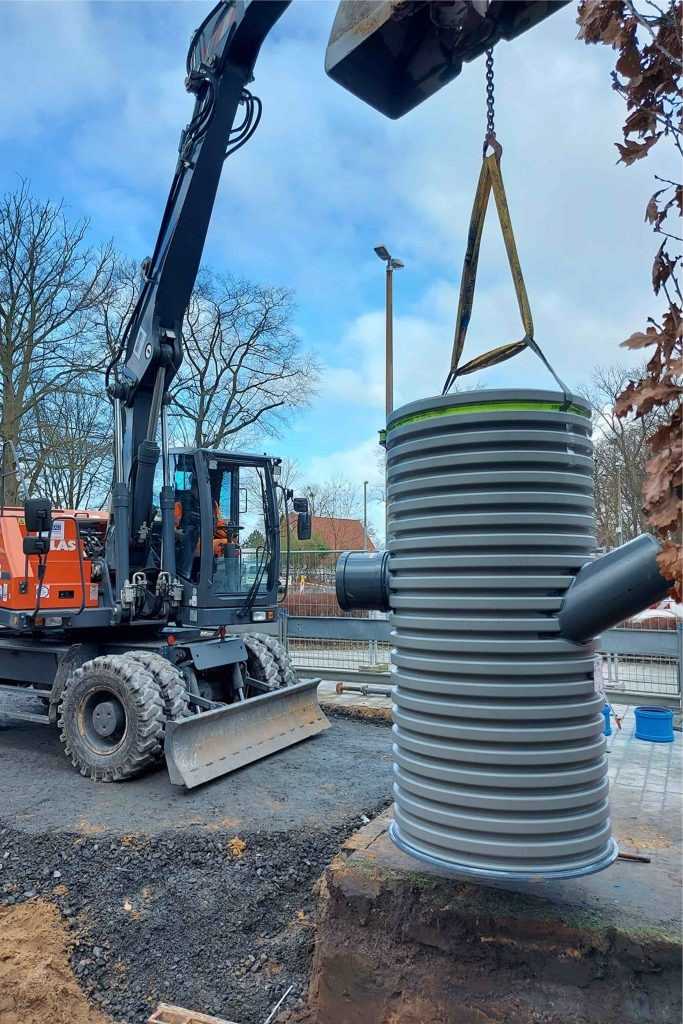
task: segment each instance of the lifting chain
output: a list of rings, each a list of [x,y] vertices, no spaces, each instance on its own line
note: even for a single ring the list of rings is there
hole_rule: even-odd
[[[489,48],[486,52],[486,133],[484,143],[484,151],[490,142],[494,142],[496,138],[495,129],[494,65],[493,48]]]
[[[483,149],[483,162],[479,178],[468,231],[450,369],[441,393],[447,394],[458,377],[498,364],[529,348],[542,360],[564,394],[566,404],[570,402],[569,392],[548,361],[534,338],[534,325],[517,250],[500,166],[502,147],[496,138],[495,125],[494,60],[492,47],[486,51],[486,132]],[[520,340],[502,345],[490,350],[462,365],[460,361],[472,312],[478,267],[480,246],[489,198],[493,194],[505,245],[523,327],[524,335]]]

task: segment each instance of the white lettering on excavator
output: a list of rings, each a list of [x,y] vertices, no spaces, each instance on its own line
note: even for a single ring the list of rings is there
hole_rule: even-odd
[[[50,544],[50,551],[76,551],[76,540],[61,540],[52,540]]]

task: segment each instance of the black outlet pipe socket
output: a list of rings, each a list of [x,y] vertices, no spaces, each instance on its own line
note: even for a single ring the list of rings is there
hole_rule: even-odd
[[[394,815],[389,834],[399,848],[448,874],[481,879],[527,880],[576,877],[604,869],[617,857],[618,848],[611,834],[603,697],[595,691],[595,635],[662,598],[669,586],[657,567],[658,542],[646,535],[596,560],[591,411],[586,401],[560,392],[528,390],[479,391],[427,398],[395,410],[387,422],[387,555],[345,552],[337,565],[337,596],[342,608],[390,609],[393,721]]]
[[[390,611],[389,596],[389,552],[363,552],[345,551],[338,558],[336,570],[336,590],[337,600],[341,608],[346,611],[355,609],[374,610],[385,612]]]

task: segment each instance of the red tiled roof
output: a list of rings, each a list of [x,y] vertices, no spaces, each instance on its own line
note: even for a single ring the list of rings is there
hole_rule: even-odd
[[[362,521],[355,519],[318,516],[312,516],[311,529],[312,538],[319,538],[330,550],[342,550],[351,549],[362,550],[364,546],[364,534]],[[290,524],[292,529],[296,529],[296,514],[290,514]],[[367,550],[372,551],[376,550],[375,546],[370,537],[368,537]]]

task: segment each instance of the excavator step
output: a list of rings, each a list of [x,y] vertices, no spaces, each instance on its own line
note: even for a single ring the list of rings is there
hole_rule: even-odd
[[[193,788],[220,776],[227,774],[326,730],[330,724],[320,708],[317,697],[318,679],[310,679],[237,703],[167,723],[164,747],[170,781],[174,784]]]

